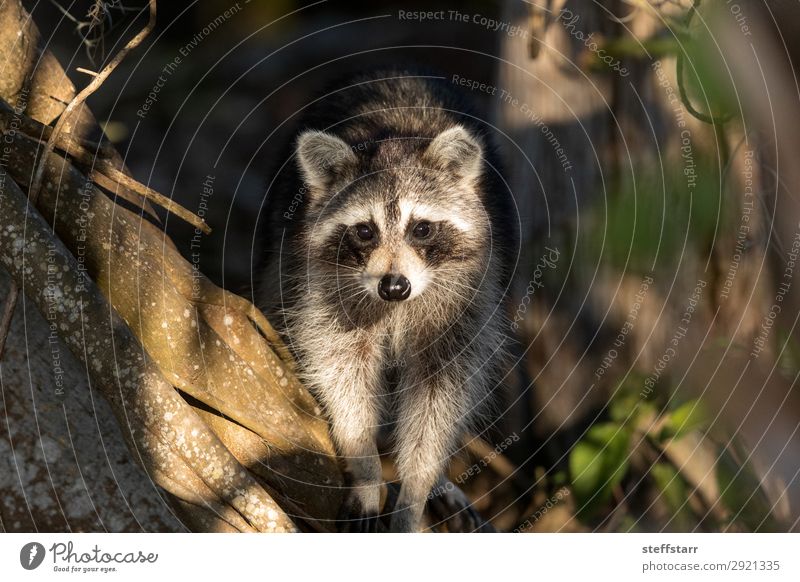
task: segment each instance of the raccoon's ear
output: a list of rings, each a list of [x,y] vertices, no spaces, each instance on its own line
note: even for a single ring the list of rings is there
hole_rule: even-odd
[[[310,186],[321,189],[327,189],[352,166],[356,163],[357,159],[354,153],[348,144],[336,136],[315,130],[309,130],[302,133],[298,138],[296,150],[299,166],[305,180]]]
[[[483,150],[479,142],[461,125],[457,125],[442,132],[432,140],[425,152],[424,156],[437,167],[453,172],[460,177],[469,180],[475,179],[480,175]]]

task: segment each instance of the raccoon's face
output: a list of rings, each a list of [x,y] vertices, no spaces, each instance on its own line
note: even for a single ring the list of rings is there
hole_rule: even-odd
[[[377,303],[387,304],[434,296],[469,299],[486,266],[486,250],[490,245],[488,219],[475,189],[483,166],[481,145],[462,126],[455,126],[428,142],[397,140],[384,142],[362,159],[340,138],[313,130],[302,134],[298,142],[298,160],[310,193],[307,231],[309,278],[336,295],[335,300],[358,306]]]

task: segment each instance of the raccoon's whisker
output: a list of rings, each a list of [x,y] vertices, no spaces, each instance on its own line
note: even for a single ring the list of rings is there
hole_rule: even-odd
[[[446,267],[439,266],[435,267],[427,267],[423,270],[429,274],[450,273],[460,273],[469,272],[469,270],[462,267]]]
[[[337,295],[342,296],[343,292],[355,289],[359,290],[358,291],[357,295],[361,293],[367,293],[368,291],[362,284],[359,280],[354,282],[351,282],[344,285],[340,285],[336,290]]]
[[[346,287],[342,287],[338,289],[337,293],[338,297],[343,298],[344,291],[350,291],[357,288],[360,285],[357,283]],[[351,299],[358,296],[362,293],[367,293],[367,290],[362,288],[358,292],[348,296],[346,299]]]
[[[444,285],[436,282],[432,280],[430,283],[436,287],[441,289],[460,298],[461,299],[470,303],[474,302],[475,298],[474,296],[470,297],[462,294],[456,291],[451,288]]]
[[[463,266],[455,265],[444,266],[440,265],[433,266],[429,265],[425,267],[425,271],[434,272],[438,272],[461,271],[469,271],[472,269],[464,268]]]
[[[360,275],[361,272],[355,271],[355,275],[353,271],[333,272],[314,272],[305,270],[300,274],[288,274],[286,275],[297,277],[309,277],[313,278],[324,277],[354,277]]]
[[[460,288],[468,289],[476,292],[480,289],[471,285],[454,280],[447,280],[447,286],[454,285]],[[433,279],[432,282],[436,282]]]
[[[363,297],[360,299],[352,310],[352,311],[357,313],[361,305],[364,301],[366,299],[370,296],[366,289],[363,292]],[[358,296],[358,294],[357,294],[353,296],[353,298]]]
[[[450,269],[438,267],[435,269],[423,269],[422,273],[426,274],[428,276],[433,279],[435,279],[439,276],[446,275],[444,276],[449,276],[448,281],[457,279],[452,279],[452,275],[459,276],[463,276],[464,272],[463,270],[458,268]]]
[[[368,294],[364,293],[360,300],[356,303],[355,309],[357,309],[361,305],[368,296]],[[351,296],[350,299],[354,299],[360,295],[358,294]]]
[[[308,276],[310,275],[294,275],[284,274],[281,278],[285,280],[308,281],[350,281],[355,280],[360,282],[359,278],[355,277],[350,274],[327,274]]]
[[[446,288],[449,288],[450,285],[454,285],[460,288],[465,289],[477,293],[481,292],[481,289],[479,287],[475,287],[452,279],[448,279]],[[431,278],[430,282],[434,284],[438,284],[441,286],[436,280],[435,278]],[[434,272],[444,272],[444,270],[438,270]]]
[[[361,283],[361,278],[348,273],[349,274],[337,274],[315,275],[311,276],[307,275],[289,275],[285,277],[288,280],[316,282],[331,282],[345,284],[354,283]]]
[[[354,267],[352,267],[333,262],[315,258],[313,261],[337,267],[338,268],[352,271],[356,272],[360,272],[360,270]]]

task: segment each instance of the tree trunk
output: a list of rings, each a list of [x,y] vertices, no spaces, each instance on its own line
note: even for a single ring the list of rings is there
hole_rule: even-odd
[[[2,123],[6,147],[0,177],[0,260],[28,299],[18,308],[35,329],[30,339],[48,337],[53,354],[34,355],[25,337],[13,336],[3,370],[22,368],[25,359],[38,362],[29,372],[41,397],[24,407],[25,379],[18,372],[4,380],[3,390],[16,424],[8,438],[13,447],[16,428],[25,436],[13,454],[37,454],[29,436],[35,434],[39,409],[68,409],[92,397],[83,393],[68,405],[43,382],[64,370],[65,394],[88,386],[79,380],[83,369],[92,387],[106,397],[132,454],[152,481],[165,491],[184,526],[203,531],[292,531],[299,529],[330,530],[339,504],[341,477],[325,424],[315,401],[295,379],[286,350],[262,315],[247,302],[214,286],[183,259],[149,215],[146,204],[136,193],[105,176],[104,185],[115,184],[114,192],[104,191],[88,179],[75,151],[56,151],[40,162],[42,126],[55,120],[76,92],[51,54],[38,52],[38,30],[16,0],[0,5],[0,97],[18,109],[4,111]],[[24,496],[35,477],[47,471],[47,452],[68,462],[66,452],[79,442],[85,446],[80,452],[105,458],[98,428],[103,412],[96,423],[83,422],[70,426],[69,441],[54,447],[49,425],[41,434],[42,458],[25,459],[26,473],[7,485]],[[179,523],[158,499],[163,494],[155,490],[129,511],[148,516],[146,528],[180,528]],[[101,134],[86,107],[79,107],[65,129],[70,139],[60,149],[74,148]],[[39,163],[44,163],[44,178],[36,209],[29,206],[19,185],[27,186]],[[23,531],[31,526],[15,507],[3,508],[3,528]],[[67,495],[57,487],[68,480],[53,480],[39,501],[49,505]],[[133,529],[137,527],[119,503],[108,505],[112,520]],[[51,511],[41,517],[32,509],[26,513],[36,528],[59,523]],[[67,507],[62,527],[71,527],[68,517],[74,510],[93,529],[87,510]],[[106,165],[125,171],[116,152],[109,155],[96,151]],[[147,483],[139,473],[126,466],[130,483]],[[47,319],[26,316],[31,302]],[[109,193],[125,199],[125,205],[112,202]],[[117,442],[112,452],[122,455]],[[120,496],[112,487],[109,496]]]

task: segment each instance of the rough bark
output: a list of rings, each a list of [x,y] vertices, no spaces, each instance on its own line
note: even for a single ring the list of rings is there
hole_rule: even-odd
[[[294,376],[286,352],[269,324],[249,303],[214,286],[181,257],[164,233],[138,210],[148,205],[135,193],[120,186],[112,193],[130,204],[117,204],[75,167],[67,152],[52,153],[45,162],[43,183],[36,210],[28,206],[20,185],[27,185],[36,166],[41,136],[23,134],[13,115],[2,124],[9,148],[2,170],[0,259],[33,303],[56,324],[53,331],[85,367],[94,388],[107,397],[132,453],[154,482],[171,494],[182,520],[191,528],[206,531],[293,531],[296,527],[329,530],[340,500],[341,477],[319,408]],[[0,96],[12,105],[21,105],[19,113],[46,125],[56,119],[76,91],[52,55],[37,52],[38,31],[17,2],[4,2],[0,11]],[[80,107],[64,129],[77,141],[100,135],[87,108]],[[4,393],[23,388],[5,384]],[[117,154],[111,159],[124,171]]]

